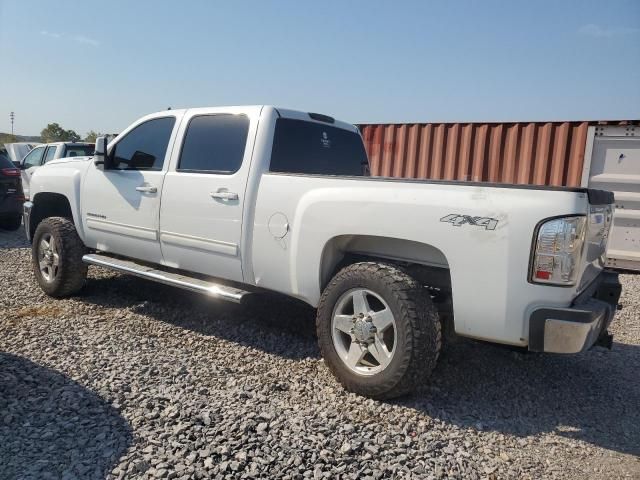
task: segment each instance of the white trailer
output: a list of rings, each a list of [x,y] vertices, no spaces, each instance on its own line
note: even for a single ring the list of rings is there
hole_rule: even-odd
[[[613,225],[607,251],[607,266],[618,269],[640,271],[640,126],[628,125],[599,125],[589,127],[585,156],[582,185],[586,187],[606,190],[614,192],[615,200]]]

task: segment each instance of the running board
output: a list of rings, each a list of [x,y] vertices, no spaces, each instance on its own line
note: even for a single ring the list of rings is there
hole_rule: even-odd
[[[229,286],[215,283],[209,281],[159,269],[130,260],[112,257],[104,254],[85,254],[82,259],[85,263],[102,267],[120,272],[129,274],[160,283],[188,290],[229,301],[236,303],[241,303],[243,298],[252,292],[246,291]]]

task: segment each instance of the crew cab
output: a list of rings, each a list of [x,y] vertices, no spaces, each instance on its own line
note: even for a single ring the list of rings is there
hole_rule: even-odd
[[[368,161],[358,128],[328,116],[265,106],[165,110],[140,118],[107,145],[105,138],[97,138],[95,156],[51,160],[31,178],[31,200],[25,204],[24,220],[32,251],[35,278],[46,293],[57,298],[78,293],[86,281],[87,265],[96,265],[237,303],[257,292],[273,291],[292,296],[317,308],[316,326],[320,350],[328,367],[348,390],[376,398],[399,396],[425,381],[437,363],[444,333],[551,353],[578,353],[597,344],[612,344],[608,330],[621,290],[616,274],[604,271],[605,251],[611,223],[612,194],[599,190],[368,177]]]

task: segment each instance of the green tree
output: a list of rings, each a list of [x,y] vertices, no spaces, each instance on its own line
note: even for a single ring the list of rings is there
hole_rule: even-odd
[[[68,129],[70,130],[66,130],[68,140],[65,141],[77,142],[81,140],[81,136],[76,132],[74,130]]]
[[[61,127],[58,123],[49,123],[41,132],[42,143],[47,143],[60,141],[75,142],[79,141],[82,138],[73,130],[66,130]]]
[[[92,130],[88,132],[84,141],[92,143],[95,143],[97,137],[101,136],[105,136],[105,134],[101,133]]]

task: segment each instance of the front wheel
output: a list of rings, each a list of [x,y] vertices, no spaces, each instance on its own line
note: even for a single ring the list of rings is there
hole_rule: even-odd
[[[81,259],[86,252],[86,248],[77,233],[73,222],[69,219],[61,217],[51,217],[43,220],[38,226],[34,234],[32,249],[32,259],[35,276],[42,290],[49,295],[55,297],[64,297],[76,293],[84,286],[87,274],[87,266]]]
[[[363,262],[345,267],[334,277],[324,291],[319,304],[316,323],[320,350],[329,368],[347,390],[370,397],[379,399],[396,397],[406,393],[427,380],[436,364],[441,346],[441,327],[437,312],[427,292],[417,281],[395,266],[383,263]]]

